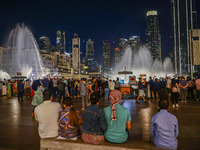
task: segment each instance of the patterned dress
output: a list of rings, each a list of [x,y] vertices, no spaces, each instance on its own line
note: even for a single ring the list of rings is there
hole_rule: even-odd
[[[78,138],[79,136],[79,131],[78,127],[76,127],[69,125],[69,112],[70,108],[66,108],[66,109],[60,112],[59,117],[59,123],[58,121],[59,127],[59,135],[64,138],[69,139],[74,138]]]

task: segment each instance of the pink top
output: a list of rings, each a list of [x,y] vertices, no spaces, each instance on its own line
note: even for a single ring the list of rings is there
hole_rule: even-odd
[[[195,82],[196,86],[196,90],[200,90],[200,79],[197,79]]]

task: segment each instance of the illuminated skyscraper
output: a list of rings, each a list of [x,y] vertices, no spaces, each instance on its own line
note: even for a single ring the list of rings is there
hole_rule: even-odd
[[[159,28],[159,24],[157,11],[153,10],[152,11],[148,11],[147,13],[147,17],[146,34],[146,44],[151,53],[153,59],[156,59],[161,60],[161,38]]]
[[[94,62],[95,64],[94,59],[94,41],[90,41],[92,40],[90,38],[87,42],[86,47],[86,63],[88,67],[88,71],[91,72],[95,71],[94,70]]]
[[[73,63],[72,61],[73,67],[75,70],[79,69],[80,71],[80,38],[78,38],[78,34],[74,34],[74,38],[72,40],[72,57]]]
[[[63,31],[59,30],[58,32],[57,30],[57,36],[56,45],[57,51],[61,53],[62,54],[64,54],[66,50],[65,39],[65,31]]]
[[[106,42],[105,42],[103,46],[103,74],[105,75],[110,73],[110,43]]]
[[[47,36],[43,36],[39,38],[38,44],[40,49],[43,50],[50,50],[51,46],[51,43],[48,37]]]
[[[195,0],[171,0],[172,19],[173,33],[173,37],[174,55],[174,59],[175,73],[180,74],[186,74],[190,72],[190,51],[189,30],[192,29],[196,29],[197,27],[197,15],[196,11]]]

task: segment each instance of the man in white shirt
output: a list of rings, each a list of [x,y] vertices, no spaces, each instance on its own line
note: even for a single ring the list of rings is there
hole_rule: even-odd
[[[52,102],[52,98],[53,99],[51,90],[47,89],[43,92],[43,94],[44,102],[35,108],[35,118],[37,122],[38,120],[39,125],[38,129],[39,135],[42,139],[45,138],[49,138],[58,136],[58,128],[59,130],[58,123],[59,111],[62,109],[60,104],[56,102]]]
[[[111,91],[115,89],[115,83],[111,80],[110,79],[109,88]]]

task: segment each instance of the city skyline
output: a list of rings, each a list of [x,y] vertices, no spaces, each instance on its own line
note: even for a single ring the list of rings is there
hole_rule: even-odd
[[[66,35],[66,51],[69,52],[69,47],[71,47],[71,42],[74,33],[78,33],[81,40],[81,51],[84,55],[86,51],[85,44],[90,37],[94,41],[95,59],[102,65],[102,51],[103,41],[111,41],[111,54],[113,55],[112,62],[114,59],[114,50],[120,38],[128,38],[131,36],[140,36],[143,44],[145,43],[146,15],[147,11],[152,10],[157,10],[159,18],[162,48],[162,58],[166,58],[173,49],[172,39],[170,37],[172,32],[171,21],[171,10],[170,6],[171,4],[170,0],[161,3],[157,0],[147,1],[148,0],[138,1],[116,1],[112,0],[108,2],[106,1],[98,1],[94,3],[93,1],[76,1],[76,3],[71,1],[56,1],[50,2],[45,0],[41,2],[36,0],[27,2],[22,0],[17,2],[6,1],[2,0],[1,3],[0,9],[2,21],[0,35],[0,43],[2,47],[9,32],[17,23],[24,22],[31,30],[37,40],[42,36],[49,36],[52,45],[56,46],[56,30],[64,30]],[[199,14],[198,7],[200,2],[196,1],[197,11],[197,15]],[[72,8],[77,8],[75,13]],[[198,20],[198,28],[199,26],[199,18]],[[116,43],[112,43],[113,40]]]

